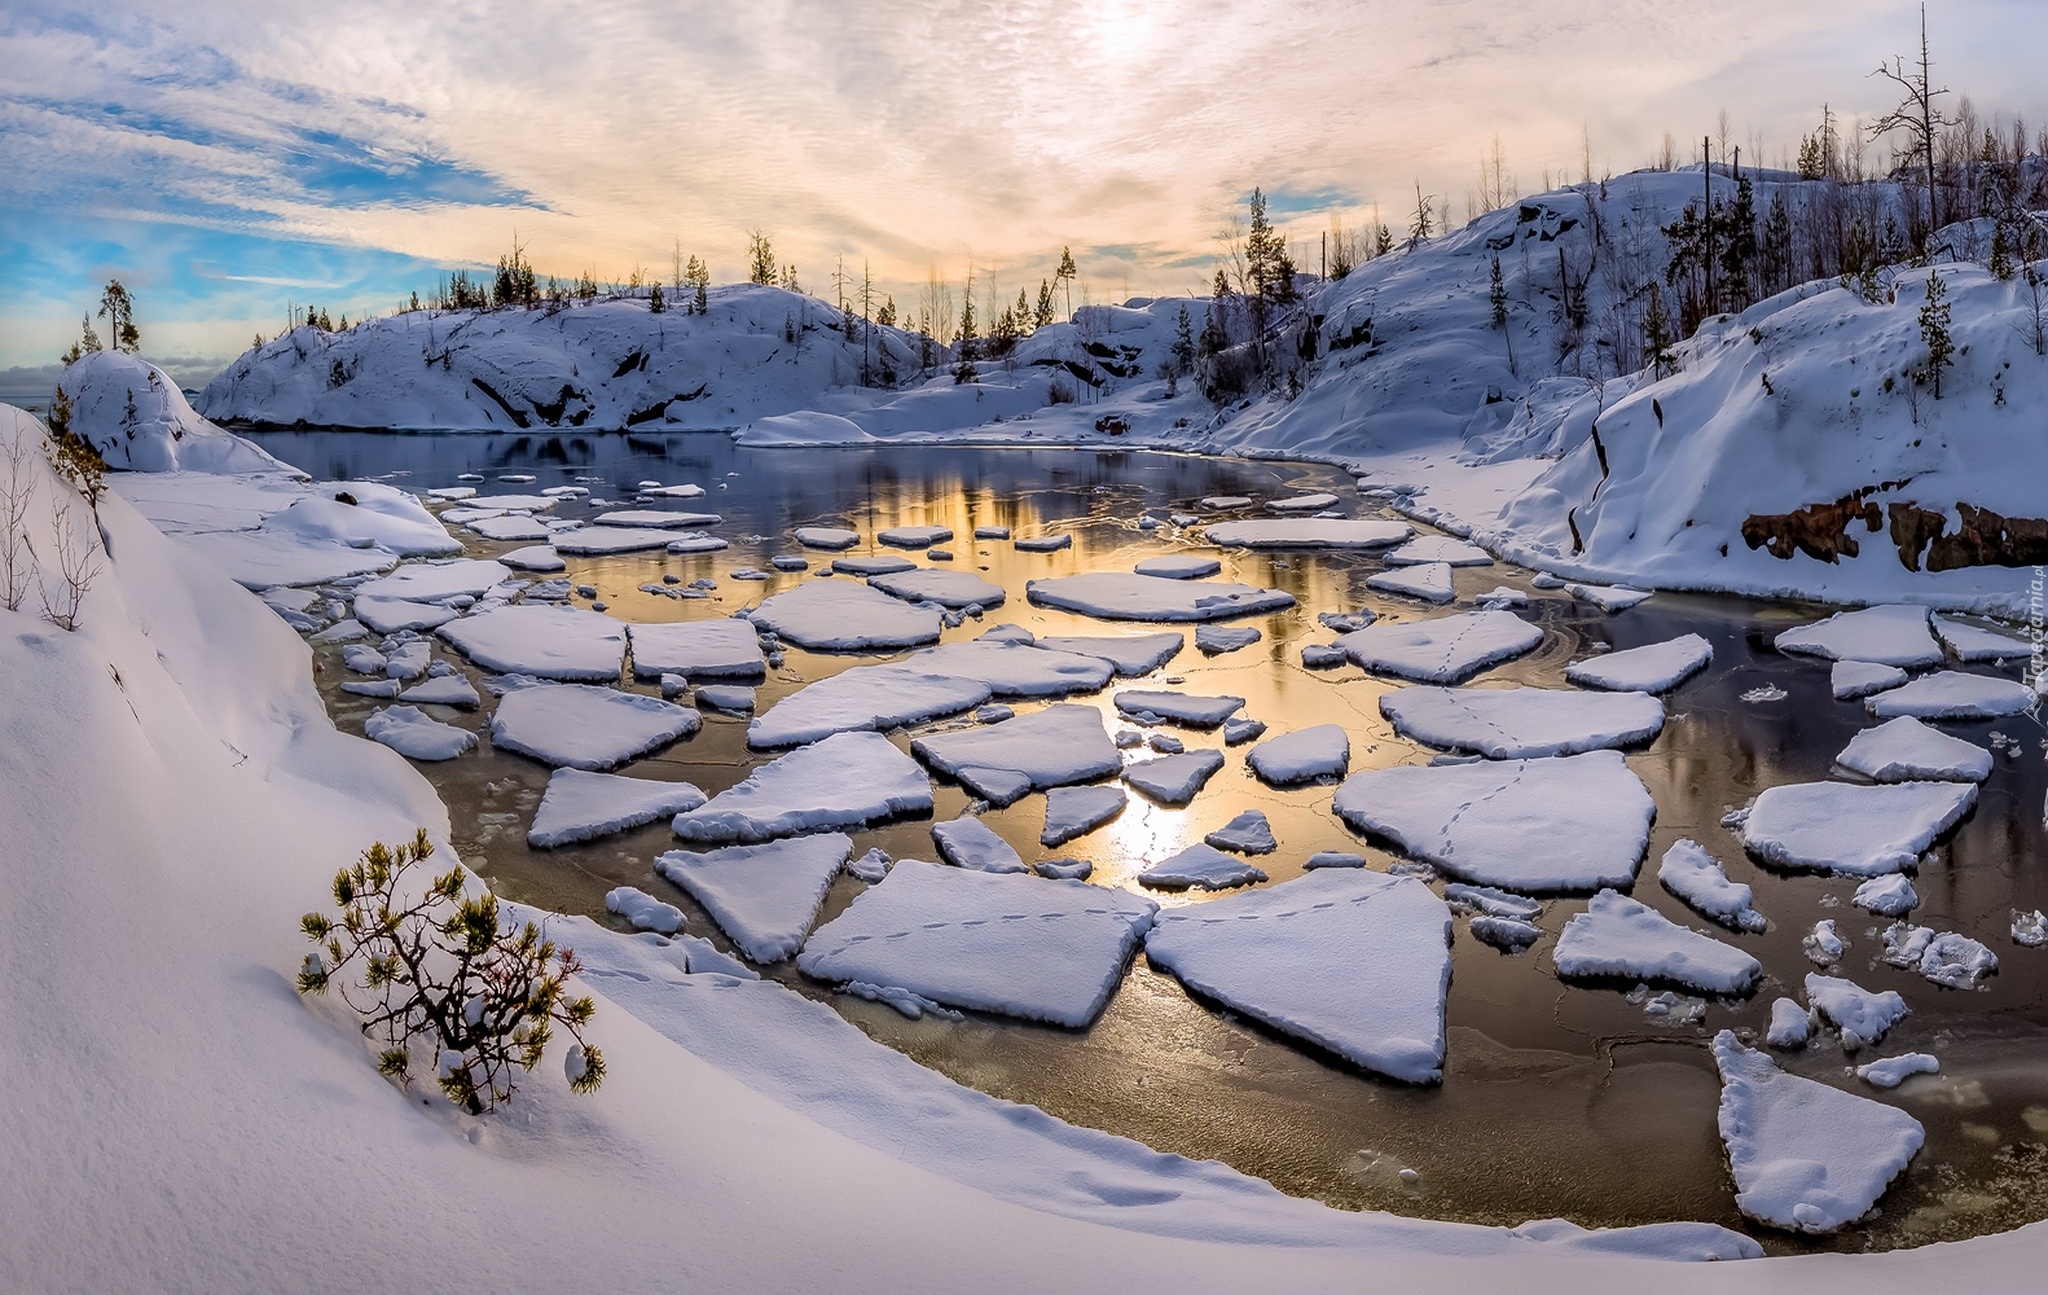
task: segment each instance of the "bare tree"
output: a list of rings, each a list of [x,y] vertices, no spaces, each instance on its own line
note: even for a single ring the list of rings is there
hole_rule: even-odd
[[[2025,267],[2022,273],[2024,288],[2022,303],[2025,313],[2019,327],[2020,333],[2037,356],[2048,356],[2048,278],[2037,265],[2030,264]]]
[[[36,564],[36,578],[45,620],[63,631],[75,631],[84,599],[102,568],[98,558],[98,530],[96,526],[86,528],[83,544],[68,502],[52,500],[51,511],[57,580],[55,590],[44,577],[40,565]]]
[[[0,535],[0,606],[11,612],[18,612],[26,599],[30,582],[36,571],[35,557],[27,530],[28,516],[38,481],[30,467],[32,455],[27,436],[17,433],[9,444],[4,461],[4,476],[0,476],[0,527],[4,527],[4,535]]]
[[[1930,82],[1931,64],[1924,2],[1921,8],[1921,40],[1917,65],[1906,65],[1902,56],[1895,56],[1889,65],[1882,64],[1871,74],[1893,82],[1906,95],[1899,105],[1866,128],[1872,139],[1896,130],[1905,131],[1910,142],[1902,155],[1909,161],[1918,158],[1923,164],[1923,179],[1929,205],[1929,229],[1938,229],[1941,225],[1935,189],[1935,152],[1939,131],[1956,123],[1934,105],[1934,100],[1951,92],[1945,88],[1935,89]]]

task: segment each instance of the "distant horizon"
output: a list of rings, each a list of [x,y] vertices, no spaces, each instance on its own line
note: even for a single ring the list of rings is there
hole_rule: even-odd
[[[229,2],[192,6],[170,19],[118,2],[17,16],[1,35],[7,166],[18,182],[0,202],[0,244],[11,292],[0,326],[0,397],[41,384],[110,276],[135,292],[145,354],[192,387],[307,303],[353,319],[387,313],[452,270],[488,268],[517,234],[540,273],[624,281],[635,264],[668,281],[672,252],[704,257],[716,283],[743,280],[747,231],[763,229],[808,291],[832,300],[838,259],[908,307],[928,273],[1033,295],[1069,245],[1079,268],[1074,303],[1202,290],[1223,228],[1262,185],[1282,232],[1311,250],[1333,217],[1403,230],[1419,184],[1463,224],[1496,139],[1511,196],[1652,164],[1671,133],[1682,165],[1709,135],[1761,166],[1783,165],[1828,101],[1846,124],[1891,107],[1893,88],[1868,73],[1882,59],[1918,48],[1918,3],[1730,4],[1709,13],[1572,0],[1532,14],[1497,0],[1454,0],[1422,16],[1385,3],[1263,5],[1225,0],[1199,18],[1180,0],[1115,0],[1090,7],[921,0],[858,13],[797,1],[740,15],[715,5],[623,6],[594,17],[541,5],[494,9],[488,25],[389,5],[266,8],[260,23]],[[2009,36],[2035,19],[2021,0],[1965,0],[1929,12],[1936,79],[1991,120],[2048,124],[2048,103]]]

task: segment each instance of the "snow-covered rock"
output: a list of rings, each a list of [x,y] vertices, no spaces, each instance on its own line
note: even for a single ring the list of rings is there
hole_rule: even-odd
[[[1981,782],[1990,775],[1993,764],[1991,752],[1968,741],[1941,732],[1910,716],[1901,716],[1858,733],[1835,759],[1838,766],[1884,783],[1918,780],[1947,780]]]
[[[1642,903],[1609,889],[1593,895],[1586,912],[1573,917],[1559,935],[1553,955],[1560,975],[1567,979],[1643,981],[1677,985],[1719,995],[1745,995],[1753,991],[1763,976],[1763,965],[1749,953],[1712,937],[1681,927]]]
[[[655,858],[655,872],[684,890],[704,906],[746,958],[761,965],[791,957],[802,946],[829,887],[852,853],[852,839],[838,832],[790,839],[730,846],[701,853],[670,851]]]
[[[757,843],[797,834],[863,826],[901,815],[929,812],[934,804],[930,783],[923,770],[879,733],[853,732],[838,734],[785,755],[754,770],[745,780],[718,794],[701,807],[676,815],[671,827],[679,838],[694,843]]]
[[[628,777],[564,767],[556,769],[550,778],[526,837],[532,848],[553,848],[619,833],[704,805],[706,796],[692,784]]]
[[[1779,867],[1865,876],[1913,868],[1920,854],[1961,819],[1977,799],[1975,784],[1943,782],[1909,782],[1871,786],[1827,782],[1770,787],[1759,795],[1742,828],[1745,847],[1759,859]]]
[[[1622,692],[1635,691],[1656,694],[1671,691],[1712,662],[1712,647],[1705,638],[1695,633],[1640,647],[1615,652],[1571,663],[1566,670],[1567,681],[1586,687]]]
[[[118,351],[97,351],[66,365],[56,383],[72,403],[71,429],[98,451],[110,468],[142,472],[297,473],[258,446],[213,424],[191,409],[179,387],[162,370],[133,355]]]
[[[656,698],[592,685],[541,683],[507,692],[490,719],[493,747],[524,754],[551,765],[589,771],[611,770],[697,732],[704,720],[696,711]]]
[[[1663,702],[1642,692],[1590,692],[1537,688],[1459,688],[1423,685],[1397,689],[1380,697],[1380,710],[1402,736],[1439,748],[1473,751],[1493,759],[1574,754],[1595,749],[1636,745],[1653,739],[1662,729],[1665,716]]]

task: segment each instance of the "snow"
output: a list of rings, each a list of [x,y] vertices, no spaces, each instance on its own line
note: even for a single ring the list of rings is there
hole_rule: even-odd
[[[863,826],[899,816],[929,812],[934,804],[929,780],[918,766],[878,733],[841,733],[787,754],[752,771],[745,780],[718,794],[702,807],[676,815],[672,826],[678,838],[695,843],[756,843],[797,834]]]
[[[881,847],[873,847],[860,856],[849,858],[845,868],[848,874],[859,880],[872,884],[881,880],[894,864],[891,858]]]
[[[1419,599],[1426,602],[1440,604],[1450,602],[1456,597],[1451,565],[1442,561],[1413,566],[1400,567],[1367,577],[1366,587],[1375,591]]]
[[[1630,884],[1646,849],[1655,807],[1647,790],[1617,752],[1601,751],[1579,755],[1528,760],[1397,767],[1353,774],[1336,792],[1333,811],[1354,829],[1389,839],[1410,855],[1465,881],[1523,891],[1587,891]]]
[[[1100,619],[1167,622],[1205,622],[1285,609],[1294,606],[1294,596],[1283,591],[1226,582],[1186,581],[1119,572],[1092,572],[1026,582],[1027,599],[1034,604],[1074,612]]]
[[[1445,1055],[1445,1005],[1450,977],[1450,915],[1445,905],[1418,881],[1351,869],[1326,869],[1271,887],[1162,912],[1146,940],[1147,957],[1197,993],[1379,1074],[1410,1083],[1439,1082]]]
[[[2015,943],[2021,947],[2034,948],[2048,946],[2048,914],[2039,909],[2029,912],[2013,911],[2010,929],[2010,934]]]
[[[1456,684],[1486,668],[1523,655],[1542,642],[1543,631],[1505,610],[1486,610],[1411,622],[1379,622],[1339,637],[1334,643],[1364,670],[1427,683]]]
[[[551,776],[526,837],[533,848],[548,849],[620,833],[705,804],[705,794],[689,783],[659,781],[560,767]]]
[[[1018,852],[978,818],[963,817],[934,825],[931,830],[934,843],[943,859],[954,866],[988,872],[1006,873],[1025,872],[1027,868]]]
[[[1774,1000],[1771,1007],[1771,1015],[1766,1037],[1769,1047],[1787,1049],[1804,1047],[1811,1036],[1813,1021],[1811,1012],[1793,999],[1781,997]]]
[[[1872,696],[1865,701],[1866,710],[1881,720],[1905,715],[1926,719],[1972,720],[2018,715],[2036,704],[2037,696],[2033,689],[2018,681],[1954,671],[1940,671]]]
[[[1658,877],[1664,887],[1703,915],[1732,929],[1745,932],[1758,932],[1766,929],[1767,921],[1753,906],[1753,889],[1749,885],[1730,881],[1722,864],[1711,856],[1703,846],[1689,839],[1680,839],[1670,847],[1660,861]]]
[[[1563,589],[1576,600],[1590,603],[1606,612],[1616,612],[1630,609],[1651,596],[1649,591],[1617,586],[1606,586],[1577,582],[1567,582]]]
[[[1204,843],[1221,850],[1252,855],[1261,855],[1274,852],[1278,847],[1267,818],[1263,812],[1254,809],[1241,812],[1222,827],[1209,832],[1204,838]]]
[[[537,684],[512,691],[501,699],[490,721],[493,746],[523,754],[550,765],[592,771],[613,769],[697,732],[703,721],[695,711],[652,697],[584,684]]]
[[[1046,813],[1040,841],[1043,846],[1056,847],[1085,834],[1119,816],[1126,807],[1127,798],[1121,786],[1111,785],[1055,787],[1046,792]]]
[[[478,613],[441,626],[436,634],[478,665],[495,672],[526,674],[549,679],[584,682],[611,682],[620,677],[626,647],[626,627],[622,622],[585,608],[515,605]]]
[[[851,548],[860,542],[860,532],[848,529],[822,526],[804,526],[795,528],[793,536],[802,547],[837,551]]]
[[[1914,1052],[1870,1062],[1856,1067],[1855,1075],[1876,1087],[1886,1089],[1894,1088],[1913,1075],[1939,1073],[1941,1063],[1933,1054]]]
[[[1744,1047],[1725,1029],[1714,1038],[1713,1053],[1723,1081],[1718,1123],[1737,1188],[1736,1205],[1747,1216],[1784,1229],[1813,1233],[1833,1232],[1867,1214],[1921,1147],[1925,1132],[1918,1121],[1893,1107],[1781,1071],[1765,1053]]]
[[[1802,949],[1809,960],[1820,966],[1831,966],[1840,961],[1847,945],[1838,933],[1836,920],[1824,919],[1816,922],[1809,933],[1802,939]]]
[[[1493,559],[1486,551],[1466,541],[1443,536],[1419,535],[1382,556],[1388,566],[1420,565],[1441,563],[1451,567],[1463,567],[1492,565]]]
[[[1081,1028],[1096,1019],[1121,980],[1131,955],[1158,908],[1148,899],[1075,881],[974,871],[905,859],[811,936],[796,965],[806,976],[833,983],[855,982],[903,989],[940,1004]]]
[[[1262,636],[1261,631],[1253,627],[1230,627],[1204,624],[1197,627],[1194,636],[1197,649],[1207,655],[1220,655],[1240,650],[1259,641]]]
[[[1182,651],[1186,643],[1185,635],[1177,630],[1150,634],[1121,636],[1048,636],[1037,639],[1037,646],[1044,649],[1093,657],[1110,662],[1116,674],[1124,676],[1143,676],[1162,666]]]
[[[1177,553],[1146,558],[1136,563],[1133,569],[1135,574],[1157,578],[1185,580],[1203,579],[1220,573],[1222,564],[1218,559],[1195,554]]]
[[[656,485],[644,482],[638,488],[640,493],[649,497],[664,498],[703,498],[707,493],[703,487],[694,483],[686,483],[670,485]]]
[[[1325,778],[1342,777],[1348,770],[1350,751],[1349,737],[1338,724],[1321,724],[1298,730],[1260,742],[1247,753],[1246,766],[1262,781],[1273,786],[1292,786]]]
[[[1001,605],[1007,596],[1002,588],[966,571],[918,568],[913,570],[870,577],[867,583],[877,590],[908,602],[931,602],[954,610],[974,606],[992,608]]]
[[[1001,525],[979,525],[973,528],[972,537],[977,540],[997,540],[1010,539],[1012,531],[1010,527]]]
[[[1976,989],[1983,979],[1997,971],[1997,957],[1982,943],[1958,933],[1938,931],[1899,920],[1883,932],[1884,952],[1879,956],[1889,965],[1915,971],[1931,982],[1951,989]]]
[[[294,472],[258,446],[213,424],[191,409],[179,387],[163,370],[123,351],[109,350],[90,353],[63,367],[56,384],[73,403],[71,429],[94,447],[111,469],[155,473],[184,471],[214,474]]]
[[[1941,732],[1910,716],[1902,716],[1858,733],[1836,758],[1836,765],[1884,784],[1919,779],[1934,779],[1980,782],[1989,776],[1994,762],[1990,750]]]
[[[1541,939],[1543,932],[1541,927],[1519,919],[1482,914],[1471,918],[1470,927],[1472,935],[1481,941],[1505,953],[1513,954],[1523,951]]]
[[[1976,801],[1976,786],[1944,782],[1906,782],[1873,786],[1832,783],[1793,784],[1769,788],[1759,795],[1743,828],[1745,848],[1762,861],[1784,868],[1869,876],[1912,868],[1923,851],[1960,820]]]
[[[1543,914],[1546,906],[1540,901],[1491,887],[1451,882],[1444,886],[1444,897],[1453,912],[1501,917],[1532,921]]]
[[[938,642],[942,628],[938,611],[917,608],[863,585],[829,579],[815,579],[764,599],[749,615],[756,626],[773,632],[789,643],[811,650],[857,652],[891,651]]]
[[[655,858],[654,870],[701,903],[745,958],[757,964],[769,964],[791,957],[801,948],[831,884],[852,853],[853,841],[843,834],[833,833],[753,844],[734,845],[701,853],[670,851]]]
[[[394,705],[374,711],[365,721],[365,735],[412,759],[437,762],[452,759],[474,748],[479,740],[474,732],[437,721],[411,705]]]
[[[654,623],[636,622],[625,626],[631,646],[635,677],[653,680],[665,674],[678,674],[694,682],[705,680],[759,681],[765,678],[766,668],[757,631],[749,621],[733,618]]]
[[[1910,880],[1899,872],[1866,880],[1858,886],[1852,898],[1852,903],[1880,916],[1898,917],[1910,911],[1919,905],[1919,897]]]
[[[1237,717],[1225,721],[1222,729],[1226,744],[1233,746],[1254,740],[1263,734],[1267,727],[1263,721],[1253,718]]]
[[[1588,692],[1526,687],[1465,689],[1424,685],[1401,688],[1380,696],[1379,709],[1402,736],[1439,748],[1473,751],[1493,759],[1573,754],[1602,748],[1632,746],[1648,742],[1662,730],[1665,714],[1663,702],[1641,692]]]
[[[436,628],[456,619],[460,613],[452,607],[393,598],[358,595],[351,606],[355,619],[374,632],[387,634],[408,630],[423,630]]]
[[[1906,683],[1909,677],[1902,667],[1844,659],[1836,662],[1831,671],[1831,691],[1836,700],[1854,700]]]
[[[1151,717],[1199,729],[1214,729],[1245,705],[1245,698],[1232,696],[1199,696],[1168,690],[1149,690],[1127,689],[1114,694],[1113,703],[1119,714],[1134,718]]]
[[[1695,633],[1640,647],[1623,650],[1572,663],[1566,670],[1566,680],[1578,685],[1612,691],[1660,694],[1674,689],[1712,662],[1712,647],[1704,637]]]
[[[1943,644],[1958,660],[1967,663],[1973,662],[2025,660],[2033,656],[2034,646],[2027,640],[1935,615],[1932,627]]]
[[[1560,933],[1553,952],[1559,974],[1565,979],[1642,981],[1680,986],[1711,994],[1738,996],[1752,993],[1763,977],[1763,966],[1755,957],[1732,945],[1675,924],[1647,906],[1609,889],[1594,894],[1585,913],[1574,916]]]
[[[619,916],[637,930],[644,930],[672,936],[683,928],[686,919],[680,909],[632,886],[621,886],[608,891],[605,897],[606,910]]]
[[[1205,532],[1208,542],[1224,548],[1277,549],[1384,549],[1405,542],[1414,535],[1413,527],[1398,521],[1309,518],[1277,518],[1221,522],[1208,525]]]
[[[701,554],[722,551],[729,547],[729,542],[722,538],[699,533],[682,535],[670,540],[665,547],[666,553],[682,555]]]
[[[1941,647],[1929,630],[1926,606],[1882,605],[1834,614],[1821,622],[1781,632],[1773,641],[1778,651],[1819,656],[1831,660],[1852,660],[1911,669],[1939,664],[1943,660]]]
[[[416,705],[438,705],[461,709],[475,709],[480,705],[481,699],[474,686],[457,674],[428,679],[400,693],[399,700]]]
[[[880,543],[910,549],[922,549],[952,540],[954,532],[944,525],[913,525],[888,528],[878,532],[877,539]]]
[[[556,532],[551,543],[559,554],[574,556],[606,556],[669,549],[677,537],[670,530],[648,527],[592,526],[569,532]],[[500,538],[511,539],[536,538],[531,536],[508,536]]]
[[[505,565],[495,560],[458,559],[451,561],[406,563],[384,577],[366,581],[354,590],[355,599],[374,598],[400,599],[431,603],[445,601],[463,595],[480,596],[511,576]]]
[[[1221,890],[1263,882],[1269,878],[1263,870],[1225,854],[1205,843],[1196,843],[1141,871],[1137,878],[1142,885],[1158,889],[1181,890],[1196,888],[1207,890]]]
[[[1804,982],[1808,1004],[1819,1016],[1841,1032],[1844,1050],[1852,1052],[1877,1043],[1909,1010],[1902,997],[1895,991],[1872,992],[1846,979],[1809,973]]]
[[[1227,495],[1214,495],[1204,497],[1197,501],[1197,507],[1207,511],[1231,511],[1250,507],[1254,502],[1249,496]]]
[[[1225,764],[1222,752],[1211,749],[1198,750],[1135,762],[1124,769],[1124,777],[1127,784],[1153,801],[1172,806],[1187,804]]]

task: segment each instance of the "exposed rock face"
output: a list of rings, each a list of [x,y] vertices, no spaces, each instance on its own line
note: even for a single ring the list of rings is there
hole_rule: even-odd
[[[1955,505],[1959,526],[1951,534],[1947,514],[1906,500],[1888,502],[1883,512],[1867,496],[1905,484],[1887,482],[1860,490],[1831,503],[1813,504],[1785,514],[1753,514],[1745,520],[1740,533],[1750,549],[1762,548],[1784,560],[1799,552],[1833,565],[1841,556],[1856,557],[1860,550],[1852,528],[1858,521],[1872,534],[1888,528],[1902,566],[1911,571],[1937,572],[1987,565],[2018,567],[2048,565],[2048,518],[2009,517],[1962,501]]]
[[[1856,538],[1849,532],[1852,524],[1859,521],[1873,534],[1884,527],[1879,507],[1863,498],[1865,492],[1856,492],[1832,503],[1813,504],[1789,513],[1771,515],[1753,514],[1742,523],[1741,535],[1748,548],[1765,547],[1775,558],[1790,559],[1795,551],[1832,564],[1842,555],[1856,557],[1860,550]]]

